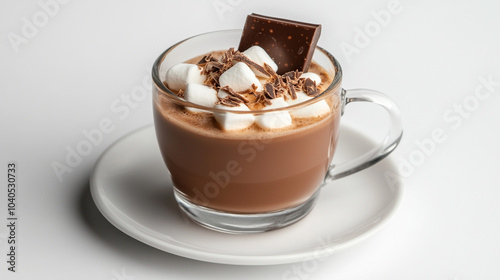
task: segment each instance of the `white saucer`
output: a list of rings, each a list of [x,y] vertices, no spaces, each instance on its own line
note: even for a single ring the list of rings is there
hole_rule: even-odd
[[[209,230],[191,222],[181,215],[174,199],[170,177],[160,154],[153,126],[148,126],[131,133],[119,140],[105,151],[96,164],[91,179],[91,190],[92,196],[99,210],[117,228],[136,239],[166,252],[193,259],[217,263],[245,265],[263,265],[289,263],[321,258],[360,241],[383,227],[395,213],[402,200],[403,189],[401,184],[388,184],[384,176],[385,171],[397,173],[395,165],[389,157],[368,169],[326,185],[323,189],[316,205],[309,215],[297,223],[285,228],[264,233],[235,235]],[[374,144],[361,134],[347,127],[341,127],[341,136],[335,157],[335,162],[341,162],[369,149]]]

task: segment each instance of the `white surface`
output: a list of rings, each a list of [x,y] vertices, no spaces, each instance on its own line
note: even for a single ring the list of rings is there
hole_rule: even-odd
[[[16,52],[9,41],[9,34],[22,34],[23,23],[41,15],[39,1],[1,1],[0,6],[0,89],[3,99],[0,103],[0,167],[0,180],[5,183],[6,161],[14,160],[18,162],[19,190],[18,274],[7,273],[5,261],[0,266],[1,279],[181,279],[434,279],[439,280],[500,279],[499,171],[500,139],[498,124],[500,117],[500,86],[491,87],[492,92],[475,103],[474,94],[482,78],[500,81],[500,37],[498,33],[500,3],[493,1],[400,1],[382,28],[374,29],[369,41],[359,42],[357,52],[349,56],[341,50],[346,43],[355,46],[356,29],[375,28],[374,14],[387,7],[390,0],[313,2],[293,1],[238,1],[220,0],[198,1],[73,1],[63,6],[38,29],[31,32]],[[405,131],[402,143],[391,157],[402,167],[401,177],[405,184],[405,199],[399,212],[382,231],[352,248],[335,254],[321,262],[252,267],[219,265],[189,260],[169,254],[140,243],[117,230],[100,215],[89,195],[89,175],[94,164],[105,148],[125,134],[152,122],[150,84],[150,69],[154,60],[165,48],[186,37],[209,31],[242,27],[245,16],[253,12],[323,24],[323,30],[319,44],[337,56],[344,68],[344,88],[372,88],[392,96],[402,109]],[[365,130],[375,140],[383,135],[384,111],[357,104],[347,109],[343,121]],[[59,181],[50,165],[55,162],[64,163],[68,152],[86,139],[83,133],[99,129],[99,124],[108,130],[87,155]],[[440,131],[444,139],[424,154],[420,144]],[[6,222],[6,190],[3,182],[0,193],[0,221]],[[6,256],[7,228],[0,228],[0,253]],[[465,102],[470,111],[461,115],[454,111]],[[184,22],[187,16],[200,19],[194,24]],[[479,93],[489,93],[484,86]]]
[[[169,175],[164,165],[157,142],[154,127],[150,125],[133,132],[118,141],[103,153],[92,172],[90,183],[91,194],[99,210],[116,227],[136,239],[161,250],[192,259],[216,263],[246,265],[267,265],[306,262],[317,262],[372,235],[386,225],[395,214],[403,198],[403,187],[401,183],[389,184],[384,176],[385,172],[397,172],[395,164],[389,160],[383,162],[370,169],[326,185],[321,191],[316,207],[302,220],[283,229],[257,234],[229,234],[212,231],[195,224],[182,215],[175,200]],[[339,141],[338,148],[340,152],[336,156],[336,163],[346,162],[355,157],[360,149],[367,151],[376,144],[368,142],[363,134],[357,133],[351,129],[342,126],[341,132],[343,141]]]

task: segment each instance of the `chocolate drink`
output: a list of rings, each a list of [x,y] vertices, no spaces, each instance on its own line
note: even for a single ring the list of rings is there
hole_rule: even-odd
[[[210,113],[192,113],[176,103],[176,99],[155,86],[154,118],[159,145],[165,162],[171,174],[173,183],[178,192],[189,201],[212,209],[234,213],[259,213],[277,211],[300,205],[316,194],[321,184],[334,154],[340,117],[340,87],[333,89],[336,93],[328,95],[328,103],[331,109],[330,113],[319,117],[303,118],[294,118],[291,126],[282,129],[266,130],[254,124],[246,129],[235,131],[223,131]],[[320,91],[328,86],[332,79],[328,72],[313,62],[309,70],[320,75],[325,82],[319,87]]]
[[[398,109],[392,101],[381,93],[369,90],[346,91],[341,88],[342,76],[341,66],[332,54],[317,45],[322,25],[253,14],[247,16],[243,30],[223,30],[196,35],[171,46],[158,57],[153,66],[152,76],[154,83],[153,93],[155,130],[161,153],[172,178],[174,195],[181,212],[194,222],[209,229],[231,233],[255,233],[278,229],[293,224],[307,215],[314,206],[321,186],[334,180],[361,170],[377,162],[391,152],[400,140],[402,132]],[[365,101],[382,106],[388,111],[392,127],[382,145],[360,157],[336,166],[330,165],[338,138],[340,117],[347,103]]]

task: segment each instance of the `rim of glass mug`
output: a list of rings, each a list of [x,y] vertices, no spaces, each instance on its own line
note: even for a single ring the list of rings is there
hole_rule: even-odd
[[[244,111],[214,108],[201,105],[190,102],[181,98],[167,87],[162,81],[161,74],[160,74],[163,63],[166,57],[179,47],[194,40],[202,39],[205,37],[226,33],[233,36],[241,34],[242,30],[240,29],[230,29],[228,30],[214,31],[192,36],[173,45],[164,51],[156,60],[153,65],[152,74],[153,82],[160,91],[172,101],[179,105],[204,110],[210,112],[222,113],[226,112],[238,114],[261,114],[269,112],[295,110],[310,105],[328,97],[332,93],[336,92],[335,89],[340,87],[342,79],[342,69],[335,57],[323,48],[319,46],[316,47],[313,57],[313,61],[329,62],[331,69],[327,69],[324,64],[318,63],[331,74],[335,74],[331,83],[320,93],[314,97],[303,102],[280,108]],[[181,60],[178,63],[185,62]],[[226,49],[230,47],[229,45]]]

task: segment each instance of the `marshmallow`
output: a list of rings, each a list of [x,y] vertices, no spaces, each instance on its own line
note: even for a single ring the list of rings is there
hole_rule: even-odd
[[[306,79],[308,78],[315,82],[318,87],[320,85],[322,81],[319,75],[315,73],[311,72],[305,72],[307,73],[302,73],[300,77],[298,78],[302,78]]]
[[[181,63],[173,66],[167,72],[165,80],[171,90],[176,91],[181,89],[185,90],[188,83],[192,83],[203,84],[206,78],[206,75],[202,74],[202,68],[194,64]]]
[[[296,118],[300,118],[317,117],[331,112],[331,110],[329,106],[325,100],[321,100],[313,104],[290,112],[291,115]]]
[[[315,117],[330,113],[331,109],[325,100],[321,100],[308,106],[298,109],[290,111],[291,115],[296,118],[302,118]],[[286,103],[290,105],[294,105],[308,100],[314,98],[301,91],[297,91],[297,99],[293,100],[289,99]]]
[[[251,47],[244,51],[243,52],[244,55],[254,62],[258,64],[263,67],[264,67],[264,63],[268,64],[275,72],[277,71],[278,67],[277,65],[262,47],[256,45]],[[253,68],[251,68],[254,73],[258,76],[262,77],[266,77],[268,76]]]
[[[214,89],[204,85],[195,83],[188,83],[185,90],[184,95],[185,100],[189,101],[189,102],[208,107],[213,107],[218,100],[217,93]],[[204,112],[204,110],[196,109],[197,108],[186,107],[187,110],[195,113],[200,112]]]
[[[243,62],[239,62],[227,70],[221,75],[219,79],[219,83],[221,88],[228,86],[236,92],[245,91],[243,90],[251,89],[254,83],[257,87],[257,91],[262,91],[263,89],[262,85],[250,68]]]
[[[271,105],[268,105],[264,108],[267,109],[277,109],[287,107],[290,105],[285,101],[286,100],[282,97],[278,97],[280,98],[270,99]]]
[[[312,97],[307,95],[305,92],[301,91],[296,91],[296,95],[297,97],[296,99],[292,99],[290,98],[286,101],[289,106],[297,104],[308,100],[312,98]]]
[[[253,124],[256,118],[251,114],[239,114],[227,112],[221,113],[215,112],[214,116],[217,121],[225,131],[239,130],[247,128]],[[215,108],[219,109],[241,111],[250,111],[248,107],[242,103],[237,107],[231,107],[221,104],[215,105]]]
[[[221,99],[222,99],[230,95],[227,91],[220,89],[219,89],[217,93],[217,96]]]
[[[284,110],[285,111],[279,111],[266,113],[259,115],[255,117],[255,121],[261,128],[268,129],[277,129],[287,127],[292,124],[292,119],[288,111]],[[270,109],[276,109],[286,107],[290,105],[282,98],[271,99],[271,105],[269,105],[264,108],[265,110]]]

